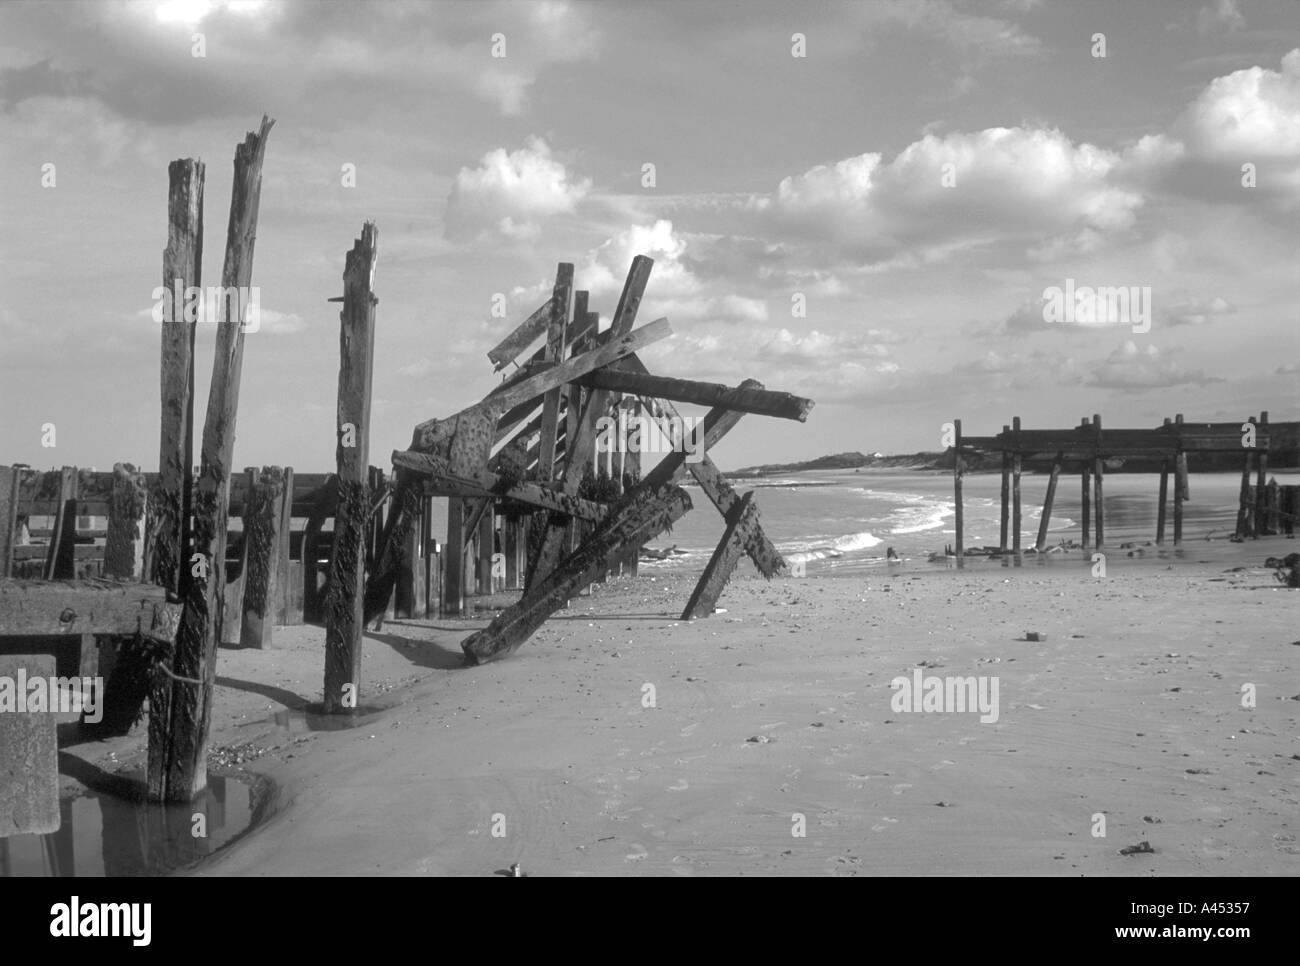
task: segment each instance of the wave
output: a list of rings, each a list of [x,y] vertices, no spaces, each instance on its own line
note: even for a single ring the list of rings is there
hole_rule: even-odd
[[[882,539],[867,531],[841,535],[828,543],[811,546],[803,545],[789,551],[783,551],[783,556],[790,562],[804,562],[839,557],[854,551],[867,549],[883,543]]]

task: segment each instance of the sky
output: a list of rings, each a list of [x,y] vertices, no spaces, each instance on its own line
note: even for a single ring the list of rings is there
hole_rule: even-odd
[[[652,372],[733,385],[748,377],[817,402],[806,423],[748,415],[711,454],[723,468],[849,452],[940,450],[944,423],[961,417],[966,434],[992,434],[1019,415],[1027,428],[1065,428],[1096,412],[1108,427],[1149,427],[1180,411],[1190,420],[1300,419],[1300,3],[1295,0],[749,2],[313,2],[252,0],[3,3],[0,12],[0,457],[6,464],[158,467],[159,327],[152,314],[166,239],[167,163],[188,156],[206,162],[204,284],[220,279],[235,144],[270,114],[253,275],[261,300],[261,328],[246,337],[234,468],[272,463],[311,473],[333,470],[339,329],[344,256],[368,219],[379,228],[371,463],[384,466],[419,422],[470,407],[499,381],[485,352],[549,297],[558,262],[570,262],[606,325],[635,254],[655,259],[639,322],[667,316],[674,334],[641,354]],[[1130,318],[1050,318],[1044,294],[1121,286],[1135,297]],[[198,323],[197,424],[204,413],[216,325]]]

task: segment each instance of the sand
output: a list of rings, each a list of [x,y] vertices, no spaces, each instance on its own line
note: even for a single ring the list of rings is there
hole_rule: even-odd
[[[462,668],[458,642],[487,619],[391,622],[364,641],[362,705],[388,705],[349,731],[310,731],[302,715],[283,713],[320,699],[324,631],[315,627],[276,628],[273,651],[222,650],[213,745],[241,748],[242,766],[278,783],[277,811],[264,825],[198,868],[204,875],[493,875],[516,863],[529,875],[1269,875],[1300,874],[1300,592],[1283,590],[1258,563],[1295,547],[1281,539],[1191,548],[1180,560],[1113,561],[1104,580],[1081,557],[1007,568],[987,562],[960,570],[909,562],[890,575],[772,581],[738,573],[719,604],[727,611],[693,623],[678,621],[692,578],[660,576],[612,582],[570,605],[509,660]],[[924,675],[998,677],[999,720],[982,724],[979,712],[897,712],[889,682],[923,664]],[[73,749],[105,767],[140,764],[145,736],[139,728],[128,737]],[[1146,841],[1154,852],[1124,855],[1119,850]],[[1255,708],[1243,707],[1243,685],[1254,685]]]

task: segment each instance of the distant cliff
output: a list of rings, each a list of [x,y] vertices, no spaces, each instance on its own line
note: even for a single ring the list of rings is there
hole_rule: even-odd
[[[768,464],[743,468],[727,474],[733,478],[752,478],[814,470],[830,470],[903,467],[921,470],[951,468],[951,460],[943,453],[929,452],[884,456],[871,456],[858,452],[846,452],[816,458],[812,460],[785,464]]]

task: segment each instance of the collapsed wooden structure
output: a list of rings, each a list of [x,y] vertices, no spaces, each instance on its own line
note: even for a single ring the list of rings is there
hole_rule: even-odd
[[[954,420],[955,440],[949,451],[954,458],[955,548],[959,562],[964,554],[963,479],[969,461],[995,452],[1001,459],[1000,551],[1021,552],[1021,475],[1024,468],[1047,469],[1049,477],[1034,550],[1041,553],[1045,548],[1059,477],[1063,472],[1080,473],[1082,547],[1105,545],[1103,489],[1106,470],[1137,465],[1158,469],[1160,476],[1155,544],[1165,544],[1169,477],[1174,474],[1173,544],[1182,544],[1184,503],[1189,497],[1189,454],[1243,453],[1242,484],[1235,539],[1294,532],[1295,521],[1300,518],[1300,487],[1265,483],[1271,442],[1280,432],[1293,440],[1300,431],[1300,423],[1271,424],[1266,412],[1239,423],[1188,423],[1181,413],[1154,429],[1105,429],[1096,413],[1072,429],[1023,430],[1018,416],[996,436],[963,436],[961,420]]]
[[[493,509],[515,517],[531,516],[523,597],[461,644],[470,663],[491,661],[513,652],[558,608],[608,571],[612,561],[636,557],[640,547],[668,528],[693,505],[678,483],[688,472],[726,521],[726,530],[684,612],[683,619],[709,615],[741,556],[747,554],[761,574],[769,578],[783,571],[785,562],[764,532],[752,496],[739,497],[707,454],[746,412],[805,421],[813,401],[768,389],[751,379],[736,387],[656,376],[648,371],[636,353],[670,334],[666,318],[633,327],[654,261],[635,257],[608,328],[601,330],[586,291],[575,291],[573,264],[560,263],[551,297],[487,354],[500,372],[539,338],[546,341],[527,361],[480,402],[451,416],[418,424],[408,450],[393,452],[395,488],[380,561],[367,593],[367,617],[382,612],[393,585],[407,531],[419,499],[431,495],[450,497],[445,589],[449,598],[460,594],[461,540],[485,521],[490,535]],[[641,409],[674,447],[641,479],[638,456],[647,446],[633,434],[611,433],[621,397],[636,396]],[[604,500],[600,498],[599,448],[637,455]],[[673,404],[680,402],[712,407],[691,431]]]

